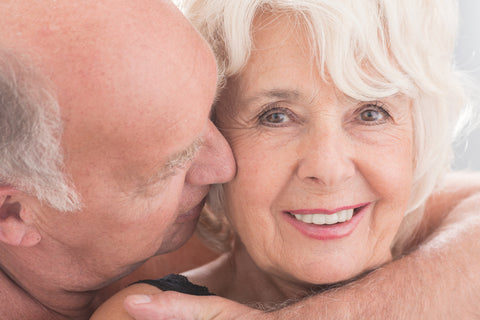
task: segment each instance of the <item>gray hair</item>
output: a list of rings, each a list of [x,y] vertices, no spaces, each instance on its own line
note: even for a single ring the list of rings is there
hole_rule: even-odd
[[[254,47],[252,34],[254,20],[258,15],[266,12],[281,15],[287,14],[296,19],[298,27],[309,36],[311,46],[312,66],[317,66],[324,79],[328,75],[339,90],[353,98],[366,101],[379,99],[399,93],[408,96],[413,102],[414,146],[414,184],[407,212],[419,212],[430,194],[450,167],[453,157],[452,144],[459,127],[458,120],[465,111],[466,97],[460,73],[455,69],[453,58],[458,16],[457,1],[453,0],[339,0],[335,1],[311,0],[183,0],[180,6],[186,15],[210,44],[216,56],[221,78],[226,85],[229,79],[241,74]],[[222,207],[214,201],[210,201],[215,212]],[[221,192],[221,188],[214,188],[215,192]],[[221,199],[221,194],[211,198]]]
[[[69,180],[63,172],[63,157],[60,142],[62,130],[58,103],[46,84],[45,80],[40,77],[25,57],[20,58],[19,53],[0,47],[0,186],[11,186],[21,191],[34,196],[44,203],[60,211],[73,211],[80,208],[80,199]]]

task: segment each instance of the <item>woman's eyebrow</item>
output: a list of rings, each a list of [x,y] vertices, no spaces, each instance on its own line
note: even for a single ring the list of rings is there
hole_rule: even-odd
[[[296,100],[300,98],[301,94],[296,90],[275,89],[274,89],[267,91],[264,94],[268,97],[273,98],[277,98],[287,100]]]
[[[254,94],[243,99],[240,99],[241,105],[250,104],[263,99],[277,99],[293,101],[299,100],[302,96],[299,91],[292,89],[280,89],[274,88],[267,90],[263,90]]]

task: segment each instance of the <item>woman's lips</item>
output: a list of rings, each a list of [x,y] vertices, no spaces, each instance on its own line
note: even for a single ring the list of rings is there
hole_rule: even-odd
[[[357,205],[330,210],[317,209],[297,210],[286,212],[284,215],[288,222],[305,235],[312,238],[320,240],[325,240],[336,239],[348,236],[353,232],[369,207],[370,203],[366,203]]]
[[[306,223],[312,223],[318,225],[325,225],[325,224],[329,225],[343,222],[348,221],[352,218],[354,213],[354,209],[348,209],[344,210],[329,214],[324,214],[320,213],[316,214],[293,214],[297,220],[302,221]]]

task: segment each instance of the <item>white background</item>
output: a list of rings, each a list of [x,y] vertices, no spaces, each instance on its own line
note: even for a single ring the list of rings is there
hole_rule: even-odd
[[[456,53],[456,57],[457,63],[462,70],[467,70],[470,75],[480,84],[480,0],[459,0],[460,6],[460,27]],[[457,145],[455,149],[457,158],[455,162],[454,168],[459,169],[469,169],[480,170],[480,129],[477,129],[470,134],[467,140]],[[480,111],[480,105],[475,105],[476,109]]]

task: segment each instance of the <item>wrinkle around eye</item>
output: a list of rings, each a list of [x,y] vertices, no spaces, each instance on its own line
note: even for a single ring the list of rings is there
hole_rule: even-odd
[[[407,140],[413,140],[413,131],[411,124],[403,122],[401,123],[396,123],[386,120],[385,122],[378,125],[370,125],[360,124],[355,121],[347,125],[346,129],[351,137],[355,140],[360,143],[382,146],[394,146]]]
[[[275,112],[276,108],[272,108],[248,107],[243,108],[238,107],[237,112],[233,114],[224,109],[219,111],[216,118],[216,124],[220,131],[225,137],[233,149],[238,145],[259,144],[267,146],[272,145],[278,147],[286,144],[291,140],[295,140],[303,127],[294,115],[290,115],[283,110],[286,108],[280,108],[279,113],[286,113],[287,120],[285,125],[282,123],[269,125],[261,122],[260,117],[269,112]],[[271,102],[262,106],[272,105]]]
[[[258,124],[258,120],[254,121],[243,122],[237,121],[227,126],[218,127],[219,129],[235,152],[237,146],[257,144],[268,145],[281,145],[286,143],[293,138],[292,130],[290,127],[286,130],[280,130],[276,127],[271,127]]]

